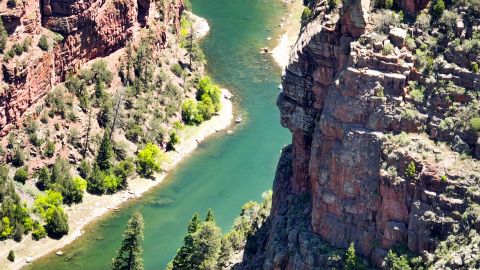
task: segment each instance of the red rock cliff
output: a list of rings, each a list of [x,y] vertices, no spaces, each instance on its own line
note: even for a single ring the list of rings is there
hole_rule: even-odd
[[[461,215],[468,215],[469,202],[478,200],[478,193],[470,191],[478,179],[479,161],[466,157],[464,165],[470,172],[452,167],[450,162],[459,158],[458,149],[436,145],[438,120],[444,117],[447,104],[440,104],[438,95],[433,95],[422,105],[412,105],[407,86],[409,81],[417,81],[435,89],[415,67],[415,58],[404,44],[405,35],[397,35],[401,30],[391,28],[389,36],[376,40],[370,15],[370,0],[343,1],[343,6],[339,11],[329,12],[325,4],[318,6],[313,19],[303,28],[283,77],[283,90],[278,99],[282,124],[292,132],[292,145],[284,149],[274,182],[272,213],[268,221],[256,236],[252,237],[247,244],[243,261],[235,269],[327,269],[339,267],[328,253],[336,248],[345,248],[354,241],[357,252],[370,259],[375,266],[380,266],[388,251],[396,246],[404,246],[414,253],[432,257],[439,243],[463,226]],[[451,78],[456,87],[479,88],[472,82],[479,82],[480,77],[469,71],[456,78]],[[473,153],[478,135],[472,135],[467,131],[454,130],[452,134],[462,140],[466,152]],[[392,53],[381,53],[381,47],[388,42],[397,45]],[[414,13],[422,1],[414,1],[405,8]],[[472,104],[458,97],[463,107]],[[412,117],[405,115],[410,110],[416,111]],[[436,72],[449,73],[440,67]],[[471,76],[471,80],[458,79]],[[451,179],[459,180],[455,185]],[[457,267],[464,264],[461,259]]]
[[[179,26],[180,15],[183,9],[183,4],[182,0],[166,1],[162,4],[147,0],[126,0],[122,1],[102,0],[85,1],[81,0],[50,0],[32,1],[18,1],[15,7],[7,7],[6,1],[0,2],[0,15],[9,34],[6,52],[14,43],[20,43],[27,39],[31,39],[31,45],[27,51],[8,60],[2,59],[2,76],[4,81],[0,94],[0,135],[5,134],[13,126],[20,123],[23,113],[42,97],[57,83],[62,81],[67,73],[78,69],[84,63],[95,58],[105,56],[123,47],[130,39],[135,39],[136,33],[143,27],[147,27],[156,33],[159,49],[166,43],[166,32],[172,27],[177,30]],[[42,34],[57,39],[55,46],[46,52],[37,47],[38,40]]]

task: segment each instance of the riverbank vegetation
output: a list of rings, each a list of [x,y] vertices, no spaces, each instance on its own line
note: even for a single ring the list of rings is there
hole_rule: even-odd
[[[128,42],[123,52],[103,60],[94,61],[78,71],[66,75],[65,82],[54,87],[38,105],[30,111],[20,127],[11,131],[8,136],[1,139],[0,150],[0,240],[13,239],[20,242],[23,236],[30,234],[35,241],[45,237],[60,238],[69,232],[67,207],[82,202],[87,193],[94,195],[112,194],[127,189],[130,179],[137,177],[154,178],[155,174],[162,171],[167,163],[166,152],[173,151],[181,139],[180,135],[183,128],[182,106],[185,100],[194,99],[200,92],[198,109],[202,112],[201,121],[207,120],[220,109],[220,89],[203,75],[204,57],[192,33],[192,25],[187,16],[182,15],[180,34],[173,27],[167,34],[168,38],[156,36],[153,30],[143,29],[139,34],[139,40]],[[41,39],[38,45],[45,50],[49,49]],[[163,45],[168,48],[159,50]]]
[[[232,260],[245,246],[246,240],[257,232],[268,216],[270,212],[272,199],[272,192],[268,191],[263,194],[263,202],[260,203],[252,201],[248,202],[242,207],[240,215],[235,221],[231,230],[222,236],[221,230],[215,222],[213,212],[209,210],[204,221],[201,221],[199,216],[196,212],[187,226],[187,234],[184,238],[183,245],[169,264],[167,269],[171,270],[198,269],[224,269],[232,264]]]

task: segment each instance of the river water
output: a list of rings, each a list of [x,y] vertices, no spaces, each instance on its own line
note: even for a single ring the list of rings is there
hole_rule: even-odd
[[[146,269],[163,269],[172,258],[182,242],[186,229],[186,225],[194,212],[205,214],[208,208],[213,208],[217,222],[225,232],[230,228],[242,205],[249,200],[261,200],[262,192],[271,188],[277,161],[282,147],[290,141],[290,134],[279,125],[279,113],[275,104],[280,80],[280,70],[271,60],[269,56],[259,54],[260,48],[275,45],[267,41],[267,36],[278,37],[278,21],[285,12],[285,7],[280,0],[192,0],[194,13],[206,18],[211,26],[211,34],[201,43],[208,61],[207,69],[215,81],[224,87],[230,89],[235,96],[236,111],[243,115],[244,121],[234,131],[233,135],[215,135],[202,144],[195,152],[179,164],[161,185],[140,199],[123,207],[119,213],[112,213],[85,229],[85,235],[63,250],[65,255],[61,257],[52,254],[30,265],[28,269],[53,269],[84,270],[109,269],[111,260],[120,245],[123,231],[130,216],[137,210],[143,214],[145,221],[144,261]]]

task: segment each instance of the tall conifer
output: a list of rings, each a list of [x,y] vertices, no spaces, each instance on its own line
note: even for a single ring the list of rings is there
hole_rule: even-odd
[[[127,227],[123,235],[122,247],[117,251],[117,255],[112,261],[112,270],[142,270],[144,269],[142,256],[143,252],[141,245],[144,236],[143,235],[144,225],[143,218],[140,213],[136,212],[128,222]]]

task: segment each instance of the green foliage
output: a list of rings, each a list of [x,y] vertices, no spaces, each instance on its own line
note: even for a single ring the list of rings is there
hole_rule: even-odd
[[[345,257],[345,262],[344,269],[347,270],[356,270],[357,268],[357,264],[358,258],[357,260],[354,244],[354,242],[352,242],[349,246],[346,252]]]
[[[133,175],[135,171],[135,165],[132,158],[127,158],[116,165],[113,170],[114,175],[116,176],[118,180],[118,184],[119,188],[126,188],[127,186],[127,179]]]
[[[472,62],[471,64],[472,72],[475,73],[479,73],[479,66],[477,62]]]
[[[340,0],[328,0],[328,5],[330,9],[334,9],[334,8],[338,7],[339,3],[340,5]]]
[[[165,159],[163,154],[160,148],[156,145],[151,143],[147,143],[147,144],[137,155],[137,169],[138,173],[145,177],[150,177],[154,174],[152,173],[161,171],[162,163]]]
[[[184,72],[182,67],[177,63],[175,63],[170,66],[170,70],[178,77],[182,77],[183,76],[183,72]]]
[[[402,249],[397,248],[398,251],[390,250],[384,260],[385,269],[398,270],[409,270],[413,269],[417,270],[421,270],[425,269],[421,259],[418,257],[414,257],[412,256]]]
[[[41,171],[39,175],[39,182],[43,183],[46,188],[57,191],[61,193],[63,198],[63,202],[67,204],[78,203],[82,201],[84,192],[86,187],[84,180],[80,177],[72,177],[70,173],[70,165],[67,160],[57,158],[50,171],[49,174]],[[43,180],[45,178],[48,180]]]
[[[140,213],[136,212],[129,220],[125,231],[123,235],[122,245],[118,251],[116,256],[112,260],[112,270],[144,270],[142,256],[143,251],[141,247],[144,235],[143,236],[144,225],[143,218]]]
[[[170,149],[175,149],[175,146],[180,142],[180,138],[176,131],[172,131],[170,134],[168,143],[167,144],[167,148]]]
[[[205,220],[207,222],[215,222],[215,220],[212,209],[208,209],[207,214]]]
[[[439,17],[442,15],[445,10],[445,4],[444,0],[436,0],[436,1],[433,7],[434,14]]]
[[[47,190],[45,194],[43,195],[39,195],[35,198],[34,205],[34,211],[39,214],[41,215],[44,220],[48,220],[51,219],[53,212],[55,208],[60,208],[63,201],[63,198],[60,192],[55,191],[51,190]]]
[[[36,220],[33,224],[32,237],[33,240],[37,241],[41,239],[46,237],[47,235],[47,233],[44,227],[37,221]]]
[[[44,35],[42,35],[39,40],[38,45],[38,47],[44,51],[48,51],[50,46],[49,45],[47,37]]]
[[[409,87],[410,93],[409,93],[412,98],[414,102],[418,103],[422,103],[424,101],[425,95],[425,87],[420,85],[418,85],[418,83],[414,81],[410,81],[409,83]]]
[[[92,172],[92,168],[90,163],[86,160],[82,160],[78,168],[79,173],[80,177],[85,178],[83,179],[88,179]]]
[[[305,24],[310,20],[313,15],[313,11],[309,7],[305,7],[302,13],[301,18],[301,23],[304,24]]]
[[[88,178],[87,179],[88,183],[87,186],[87,190],[89,193],[101,195],[101,194],[105,193],[106,189],[104,184],[104,180],[106,176],[105,172],[101,170],[97,164],[94,164],[93,169]]]
[[[221,109],[221,92],[220,87],[212,83],[211,79],[207,76],[203,76],[205,77],[202,77],[197,85],[197,95],[196,93],[197,98],[200,102],[206,100],[208,96],[209,97],[215,108],[214,108],[216,113],[217,112]],[[209,100],[208,103],[210,102]]]
[[[411,161],[407,166],[405,169],[405,176],[406,178],[411,180],[415,178],[416,174],[416,169],[415,162],[413,161]]]
[[[14,176],[14,180],[23,184],[25,184],[26,180],[28,180],[29,175],[27,170],[23,167],[18,169],[17,169]]]
[[[58,239],[62,237],[67,234],[68,234],[69,230],[68,219],[67,215],[64,213],[62,208],[56,207],[53,211],[51,216],[47,221],[46,225],[45,226],[46,231],[49,237],[56,239]]]
[[[8,39],[8,34],[4,26],[3,21],[0,17],[0,53],[3,53],[5,49]]]
[[[189,125],[198,124],[204,121],[203,117],[199,112],[197,106],[197,102],[192,99],[187,99],[182,105],[182,118],[185,123]]]
[[[45,228],[46,231],[49,236],[56,239],[60,238],[68,233],[69,229],[68,224],[68,219],[61,206],[63,198],[60,192],[55,191],[51,190],[47,190],[45,195],[40,195],[35,199],[34,204],[34,211],[40,214],[46,223]],[[37,228],[37,231],[40,230],[38,233],[42,233],[41,232],[41,229]]]
[[[392,53],[393,53],[394,49],[394,46],[390,43],[388,43],[384,45],[382,49],[382,54],[384,55],[388,55]]]
[[[23,151],[20,147],[16,147],[12,160],[12,165],[16,167],[19,167],[24,165],[25,163],[25,155]]]
[[[194,252],[194,250],[192,234],[196,232],[200,226],[200,222],[198,213],[195,213],[190,221],[188,225],[187,235],[184,238],[183,242],[183,246],[178,250],[176,255],[171,263],[171,268],[176,270],[185,269],[195,269],[193,264],[191,260],[191,257]]]
[[[103,136],[97,156],[96,160],[96,164],[98,165],[100,169],[106,171],[110,169],[112,165],[111,162],[112,162],[113,154],[112,143],[110,137],[110,130],[106,129],[104,132]]]
[[[120,179],[114,174],[113,173],[106,175],[104,178],[103,183],[105,191],[109,193],[114,193],[118,188],[120,184]]]
[[[109,87],[111,83],[113,78],[113,74],[112,73],[107,66],[106,62],[102,60],[97,60],[92,66],[91,70],[93,83],[96,84],[105,83]]]
[[[49,158],[53,157],[54,154],[56,149],[55,148],[55,143],[50,141],[47,141],[45,145],[44,154],[44,156]]]
[[[478,133],[476,134],[480,133],[480,117],[474,117],[470,119],[470,126],[474,132]]]
[[[12,262],[16,261],[15,260],[15,254],[13,250],[10,250],[8,254],[7,259]]]

